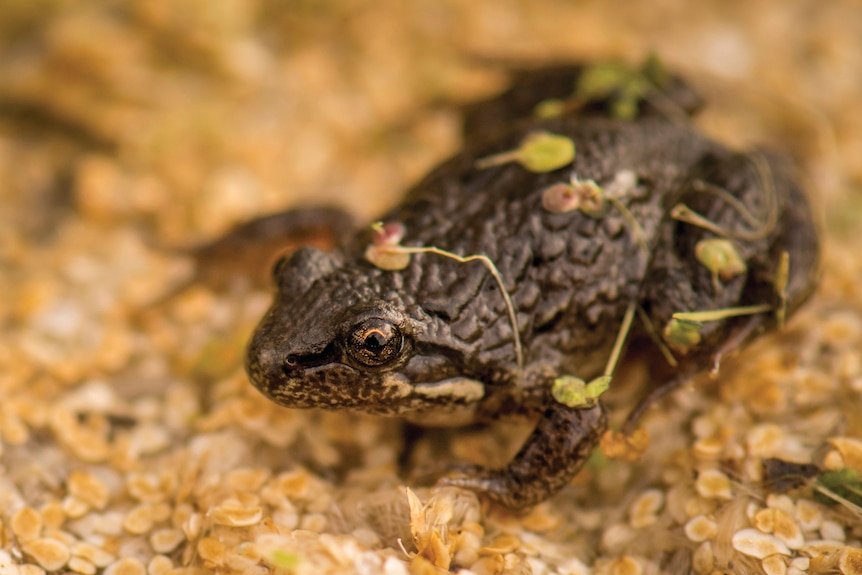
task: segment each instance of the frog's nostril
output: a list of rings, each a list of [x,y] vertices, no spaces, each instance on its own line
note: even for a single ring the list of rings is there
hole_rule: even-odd
[[[293,354],[288,354],[284,356],[283,365],[286,370],[292,370],[296,369],[299,365],[299,357]]]

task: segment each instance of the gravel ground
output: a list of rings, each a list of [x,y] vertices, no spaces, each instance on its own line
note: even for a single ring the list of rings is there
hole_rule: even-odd
[[[0,574],[59,572],[162,575],[169,573],[498,573],[647,575],[661,573],[862,573],[862,510],[848,500],[834,504],[813,479],[782,494],[763,488],[764,457],[862,472],[862,260],[856,244],[862,210],[862,9],[856,0],[656,1],[473,0],[359,1],[167,0],[7,0],[0,12],[0,496]],[[367,219],[394,203],[406,187],[459,145],[458,106],[502,88],[502,62],[622,58],[639,61],[652,51],[694,83],[710,103],[698,127],[735,147],[764,143],[796,157],[825,223],[823,282],[814,300],[785,327],[724,364],[718,378],[703,378],[653,409],[645,422],[652,444],[639,461],[603,460],[589,466],[563,493],[525,515],[510,514],[457,490],[422,488],[397,476],[401,423],[388,419],[285,410],[268,403],[250,387],[240,365],[244,342],[268,303],[269,292],[239,278],[218,285],[200,282],[164,299],[194,273],[194,263],[178,247],[196,245],[253,216],[309,202],[336,203]],[[412,454],[418,466],[441,458],[505,462],[523,429],[506,427],[441,434],[420,441]],[[628,384],[609,398],[617,424],[639,392],[644,377],[635,362],[624,370]],[[858,477],[841,486],[862,489]]]

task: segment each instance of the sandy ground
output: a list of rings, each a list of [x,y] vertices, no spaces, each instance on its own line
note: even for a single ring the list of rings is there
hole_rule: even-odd
[[[761,0],[749,2],[502,0],[373,1],[151,0],[73,2],[8,0],[0,11],[0,518],[0,572],[34,575],[47,571],[155,575],[203,570],[222,573],[548,573],[862,573],[862,513],[851,503],[829,505],[813,479],[783,495],[763,489],[761,460],[770,457],[862,472],[862,262],[856,246],[862,210],[862,7],[854,0]],[[781,333],[765,338],[725,365],[718,378],[683,390],[652,411],[645,423],[653,444],[639,462],[605,460],[587,468],[566,491],[525,515],[514,515],[454,489],[427,489],[399,478],[400,422],[378,418],[284,410],[270,404],[250,387],[240,365],[244,342],[268,303],[269,292],[239,280],[219,288],[199,283],[155,307],[151,303],[190,276],[192,263],[171,247],[196,245],[255,215],[308,203],[335,203],[366,219],[395,203],[405,188],[459,145],[458,103],[492,94],[506,83],[499,62],[622,58],[638,62],[652,51],[693,82],[709,101],[698,127],[733,146],[769,145],[795,157],[824,220],[824,272],[819,294]],[[509,429],[458,431],[418,442],[414,462],[467,459],[498,465],[516,448]],[[623,390],[608,400],[623,413],[632,400]]]

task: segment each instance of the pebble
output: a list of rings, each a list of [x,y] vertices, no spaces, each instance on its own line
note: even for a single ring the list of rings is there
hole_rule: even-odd
[[[624,555],[610,564],[608,571],[611,575],[643,575],[644,569],[640,562],[633,558]]]
[[[237,499],[229,499],[224,501],[221,505],[211,508],[206,516],[216,524],[235,527],[255,525],[260,522],[263,516],[262,508],[258,506],[248,507],[243,506]]]
[[[820,534],[823,539],[839,541],[843,542],[847,538],[843,527],[835,521],[829,520],[825,520],[821,523],[820,530]]]
[[[185,539],[185,535],[180,529],[157,529],[151,534],[149,540],[154,551],[158,553],[168,554],[175,550]]]
[[[703,542],[694,552],[692,556],[692,567],[698,574],[705,575],[713,571],[715,562],[713,549],[711,544],[708,542]]]
[[[92,563],[79,557],[72,557],[68,562],[68,568],[72,571],[84,575],[94,575],[97,570],[96,566]]]
[[[148,532],[153,528],[154,524],[152,509],[151,505],[139,505],[131,510],[125,517],[123,523],[123,528],[130,533],[138,535],[144,534]]]
[[[697,542],[702,542],[714,538],[718,530],[716,522],[703,515],[697,515],[688,521],[684,528],[685,535],[690,541]]]
[[[791,552],[784,542],[772,535],[763,533],[755,529],[747,528],[736,532],[732,538],[732,545],[734,549],[746,555],[760,559],[763,559],[773,554],[791,555]]]
[[[776,508],[767,508],[759,511],[755,514],[753,522],[755,528],[764,533],[772,534],[781,540],[791,549],[797,549],[801,548],[805,541],[802,531],[792,517],[782,509]]]
[[[818,504],[806,499],[800,499],[796,504],[795,508],[796,510],[795,517],[801,529],[805,532],[811,532],[819,529],[822,522],[822,512]]]
[[[38,537],[43,527],[43,520],[41,514],[31,507],[24,507],[11,516],[10,525],[11,529],[20,542],[26,541],[34,539]]]
[[[92,544],[83,542],[77,542],[72,545],[71,552],[74,557],[78,557],[91,563],[100,568],[106,567],[116,559],[112,554]]]
[[[846,547],[841,552],[838,565],[841,575],[862,575],[862,549]]]
[[[800,549],[804,544],[805,540],[802,531],[795,521],[784,511],[780,509],[774,509],[774,525],[773,534],[785,543],[791,549]]]
[[[107,567],[104,572],[104,575],[146,575],[146,567],[140,560],[132,557],[125,557],[116,561]]]
[[[174,566],[173,562],[170,558],[163,555],[157,555],[152,558],[147,566],[147,575],[166,575]]]
[[[69,493],[77,499],[93,508],[100,510],[104,509],[110,501],[110,492],[107,486],[98,478],[88,473],[79,471],[76,471],[71,473],[68,479],[68,485]]]
[[[766,575],[786,575],[788,569],[786,559],[781,555],[775,554],[767,557],[762,560],[761,565]]]
[[[664,503],[664,493],[657,489],[650,489],[643,492],[634,502],[630,508],[630,525],[635,528],[643,528],[654,524],[658,520],[657,513],[662,507]]]
[[[22,549],[26,555],[30,556],[40,565],[48,571],[56,571],[65,566],[71,556],[69,548],[65,543],[52,538],[40,538],[27,542],[22,545]]]
[[[732,492],[729,479],[722,471],[712,469],[701,471],[698,475],[695,485],[696,490],[701,496],[706,498],[727,499],[732,499]]]

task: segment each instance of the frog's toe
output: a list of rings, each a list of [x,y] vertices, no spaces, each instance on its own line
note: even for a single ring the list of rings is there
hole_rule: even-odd
[[[497,474],[484,468],[474,466],[480,473],[452,477],[448,476],[441,478],[436,482],[438,486],[458,487],[476,492],[499,504],[513,510],[520,510],[530,507],[547,498],[549,492],[545,489],[534,490],[531,485],[521,485],[514,482],[503,474]]]

